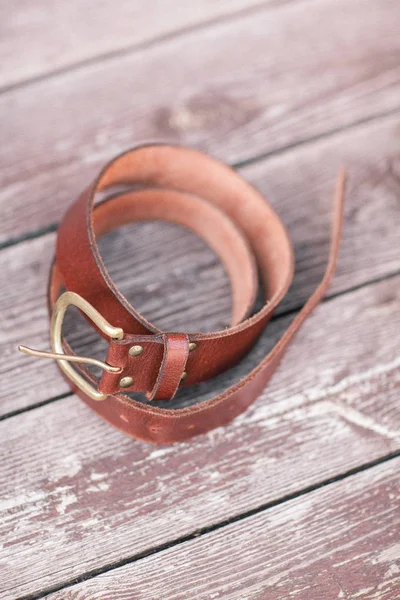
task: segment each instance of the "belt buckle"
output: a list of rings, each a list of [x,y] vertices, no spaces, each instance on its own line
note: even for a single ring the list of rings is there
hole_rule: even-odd
[[[96,401],[101,401],[106,399],[107,395],[100,392],[94,387],[92,383],[84,378],[69,364],[74,362],[94,365],[108,372],[113,373],[121,372],[122,368],[112,366],[105,362],[93,358],[75,355],[65,354],[62,343],[62,327],[65,314],[69,306],[73,305],[82,311],[100,330],[104,334],[113,339],[122,339],[124,333],[122,328],[113,326],[87,301],[81,296],[74,292],[67,291],[60,296],[56,303],[52,314],[50,330],[52,352],[45,352],[32,349],[22,345],[18,347],[20,351],[31,356],[50,359],[57,360],[61,369],[80,390],[91,398]]]

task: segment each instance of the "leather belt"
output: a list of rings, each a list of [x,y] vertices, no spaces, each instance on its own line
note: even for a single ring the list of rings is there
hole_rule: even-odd
[[[248,375],[216,397],[183,409],[169,409],[157,407],[157,401],[172,399],[180,387],[205,381],[234,366],[252,347],[290,286],[293,277],[294,261],[290,239],[281,219],[260,193],[231,169],[212,158],[195,150],[165,145],[147,145],[129,150],[106,165],[92,185],[87,188],[65,214],[58,231],[56,257],[51,269],[48,292],[49,309],[52,316],[52,352],[47,353],[20,347],[26,353],[56,359],[71,387],[93,410],[128,435],[150,442],[170,443],[187,439],[225,424],[244,411],[259,395],[272,375],[294,335],[326,290],[334,271],[341,233],[345,175],[341,169],[337,184],[330,254],[325,274],[320,284],[270,353]],[[148,219],[163,219],[189,228],[202,237],[223,261],[231,282],[233,305],[230,327],[221,331],[206,333],[162,332],[132,307],[114,285],[99,254],[96,238],[124,224]],[[76,305],[110,344],[105,362],[75,355],[62,336],[62,323],[65,312],[70,304]],[[257,268],[262,279],[264,300],[262,308],[253,314],[258,285]],[[103,370],[99,381],[85,368],[84,363],[99,365]],[[130,398],[123,392],[144,392],[150,402],[146,403]],[[96,195],[106,190],[111,195],[95,205]],[[114,192],[116,186],[125,186],[123,191]],[[68,291],[60,295],[62,286]]]

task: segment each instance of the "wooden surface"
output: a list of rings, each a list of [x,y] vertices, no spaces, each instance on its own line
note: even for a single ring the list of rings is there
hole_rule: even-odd
[[[224,598],[245,600],[394,600],[400,596],[400,520],[399,516],[400,382],[400,150],[399,3],[395,0],[202,1],[196,3],[154,1],[95,5],[79,0],[58,6],[46,0],[0,6],[0,245],[0,600],[45,598],[52,600]],[[68,204],[108,157],[144,139],[168,140],[202,147],[234,165],[270,199],[288,227],[296,250],[296,277],[291,290],[256,347],[236,369],[198,387],[180,393],[171,409],[206,399],[247,373],[277,340],[320,279],[327,254],[332,193],[339,164],[348,166],[349,180],[343,241],[337,272],[326,300],[303,328],[267,389],[250,410],[227,427],[174,447],[155,447],[131,440],[109,427],[72,395],[54,364],[30,360],[14,351],[18,342],[46,349],[49,343],[44,289],[54,246],[56,224]],[[104,259],[121,292],[153,321],[166,329],[212,330],[226,326],[230,310],[229,283],[215,256],[193,234],[163,223],[128,226],[100,241]],[[66,325],[67,335],[79,352],[104,357],[105,346],[72,310]]]
[[[40,230],[58,221],[72,197],[77,195],[103,163],[135,140],[158,139],[196,145],[229,162],[238,163],[256,158],[400,108],[400,86],[398,77],[400,45],[396,15],[400,12],[398,0],[308,0],[299,2],[265,4],[257,11],[176,37],[150,47],[53,76],[7,91],[0,96],[0,113],[8,116],[2,119],[2,134],[8,143],[0,145],[0,242]]]
[[[84,583],[48,596],[48,600],[124,600],[128,598],[163,599],[166,589],[170,600],[222,598],[230,600],[238,598],[272,600],[319,600],[327,598],[355,598],[363,600],[394,600],[393,591],[400,587],[400,570],[393,562],[398,554],[399,527],[397,510],[400,499],[398,482],[399,458],[386,464],[309,494],[204,535],[141,560],[116,569]],[[238,571],[244,574],[238,582]]]

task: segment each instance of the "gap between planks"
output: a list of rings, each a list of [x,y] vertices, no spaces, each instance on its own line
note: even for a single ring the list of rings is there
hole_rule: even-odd
[[[137,598],[158,598],[165,595],[174,600],[186,598],[206,599],[213,598],[259,600],[285,600],[294,596],[300,600],[330,600],[357,598],[361,600],[392,600],[397,597],[400,585],[399,568],[395,561],[399,556],[400,547],[395,536],[399,523],[396,511],[399,494],[396,461],[354,476],[350,481],[339,481],[332,487],[314,491],[307,496],[233,524],[199,539],[191,540],[181,546],[166,550],[161,554],[78,584],[68,591],[49,596],[47,600],[112,599],[129,598],[133,586]]]
[[[242,174],[273,202],[291,233],[296,252],[296,273],[294,285],[279,309],[279,315],[302,305],[319,280],[322,273],[329,240],[328,217],[337,165],[344,161],[349,164],[350,172],[343,238],[338,266],[328,297],[373,281],[381,281],[399,271],[396,232],[400,223],[397,202],[399,191],[399,179],[396,175],[399,144],[400,119],[398,115],[356,129],[245,168]],[[171,231],[163,225],[148,224],[143,228],[123,228],[110,238],[100,240],[100,250],[111,276],[128,300],[150,318],[155,318],[160,327],[170,330],[198,326],[210,331],[225,325],[229,304],[229,289],[227,280],[218,262],[198,239],[181,230]],[[60,379],[56,367],[49,364],[40,365],[49,376],[46,397],[40,390],[34,391],[32,380],[39,386],[36,362],[16,354],[13,347],[22,342],[35,347],[47,347],[48,320],[44,297],[48,270],[55,236],[51,234],[13,247],[0,253],[3,281],[0,307],[5,323],[2,342],[2,364],[8,363],[12,370],[3,373],[2,413],[14,412],[23,405],[39,403],[66,392],[68,386],[57,383]],[[89,328],[83,330],[88,343],[82,344],[82,336],[69,339],[77,344],[80,353],[105,349],[98,345]],[[29,300],[30,313],[35,315],[35,321],[26,320],[26,304]],[[16,396],[13,381],[17,374],[21,384]],[[179,293],[168,291],[170,279]],[[376,155],[380,148],[382,158],[376,163]],[[172,312],[163,307],[173,306]],[[205,305],[199,306],[199,297]],[[155,273],[154,264],[160,265]],[[169,253],[164,252],[167,243]]]
[[[239,170],[258,165],[269,159],[276,158],[300,149],[310,147],[317,142],[333,139],[338,135],[356,130],[364,125],[372,124],[376,122],[383,121],[387,118],[392,117],[400,116],[400,108],[396,108],[391,110],[357,120],[350,124],[335,128],[331,130],[294,143],[268,152],[259,154],[242,161],[230,165],[234,170]],[[55,222],[36,230],[29,231],[19,236],[9,238],[8,240],[0,241],[0,251],[27,241],[32,240],[57,231],[60,222]]]
[[[361,284],[348,288],[348,289],[330,294],[329,293],[321,300],[320,304],[326,303],[337,298],[362,289],[368,286],[376,284],[400,276],[400,271],[397,271],[378,278],[372,279]],[[0,415],[0,422],[17,416],[22,414],[62,400],[73,395],[73,391],[60,394],[34,404]],[[274,314],[269,322],[279,321],[278,320],[293,316],[301,309],[303,305],[298,305],[298,306],[279,314]],[[285,413],[278,413],[281,415]]]
[[[39,592],[19,597],[18,600],[40,600],[51,594],[62,591],[106,573],[137,562],[143,559],[176,547],[187,542],[201,538],[226,527],[287,503],[327,487],[346,480],[357,475],[385,464],[400,457],[400,449],[378,459],[374,460],[322,481],[317,484],[306,487],[294,493],[286,495],[275,501],[269,502],[235,516],[206,527],[199,529],[188,535],[177,538],[169,542],[159,545],[137,554],[86,572],[71,579],[54,586],[44,589]]]
[[[104,52],[100,51],[96,54],[63,64],[44,72],[40,72],[35,75],[22,77],[14,82],[11,78],[10,83],[0,84],[0,94],[13,91],[71,72],[114,60],[156,47],[173,39],[187,36],[195,32],[205,30],[223,23],[233,22],[246,16],[255,13],[273,9],[279,9],[296,0],[268,0],[260,3],[254,3],[249,2],[250,6],[244,6],[228,13],[217,14],[197,23],[189,24],[182,23],[180,27],[175,30],[161,32],[153,37],[146,38],[139,42],[131,44]],[[46,40],[40,39],[41,45],[46,44]],[[43,34],[49,33],[47,28]],[[108,37],[111,32],[107,31]],[[213,9],[216,5],[211,5]]]
[[[399,5],[392,0],[383,4],[377,0],[367,4],[361,0],[310,2],[309,11],[293,2],[283,10],[260,16],[247,16],[235,23],[220,25],[216,32],[205,31],[183,40],[170,42],[160,51],[153,50],[119,60],[117,64],[100,66],[85,73],[71,73],[34,87],[0,97],[1,110],[8,116],[4,121],[3,134],[9,143],[2,146],[1,193],[2,221],[0,230],[2,240],[25,233],[26,223],[34,230],[58,221],[65,205],[78,193],[104,161],[136,141],[153,139],[189,145],[204,149],[232,165],[373,115],[399,108],[397,64],[394,59],[398,48],[398,38],[393,16]],[[164,69],[166,64],[177,65],[173,70]],[[287,43],[288,35],[293,43],[290,50]],[[358,26],[363,13],[363,27]],[[25,224],[19,217],[25,215]]]
[[[381,281],[399,271],[396,232],[400,225],[397,201],[399,186],[395,174],[400,118],[396,116],[335,137],[246,168],[243,174],[267,196],[271,196],[292,235],[296,251],[296,271],[295,284],[279,309],[279,314],[290,314],[292,309],[301,306],[318,281],[323,270],[323,262],[315,258],[326,254],[329,238],[327,209],[330,205],[333,185],[332,176],[344,148],[346,161],[351,167],[343,241],[337,270],[328,297],[350,289],[354,290],[367,283]],[[228,298],[229,288],[222,269],[216,260],[205,281],[198,269],[210,264],[210,253],[195,236],[166,236],[164,226],[156,228],[149,224],[143,230],[121,228],[113,238],[101,240],[101,251],[111,276],[124,294],[136,307],[150,317],[162,318],[158,325],[171,330],[195,323],[213,331],[226,316],[229,305],[220,301],[221,294]],[[38,381],[37,363],[13,351],[20,342],[37,347],[48,347],[48,322],[44,294],[54,235],[23,243],[0,253],[4,281],[0,307],[8,337],[3,336],[1,365],[7,362],[12,370],[3,373],[2,413],[18,412],[22,405],[37,404],[65,393],[68,388],[60,378],[56,367],[50,363],[39,365],[46,374],[49,388],[45,392]],[[104,351],[88,328],[82,330],[87,339],[82,345],[82,336],[69,339],[78,345],[79,353]],[[180,297],[169,294],[159,270],[166,273],[181,291]],[[159,250],[167,245],[171,251],[165,255],[168,262],[184,272],[177,277],[161,259]],[[161,295],[154,288],[147,294],[147,285],[155,281],[164,289]],[[163,314],[161,309],[166,302],[175,307],[174,314]],[[194,267],[188,272],[181,256],[190,256]],[[194,314],[192,308],[205,293],[204,306]],[[16,396],[13,381],[16,373],[22,382]],[[33,322],[24,318],[28,301],[30,313],[36,316]],[[376,165],[375,155],[378,148],[383,148],[381,161]],[[213,317],[208,314],[217,301],[220,305]],[[153,267],[155,261],[160,262],[158,276]],[[143,266],[149,277],[142,275]]]
[[[150,449],[115,432],[78,402],[66,398],[56,410],[48,406],[34,417],[24,416],[18,428],[6,427],[4,445],[13,449],[5,471],[7,520],[4,538],[12,551],[11,571],[17,569],[10,582],[17,582],[22,564],[34,583],[42,573],[43,579],[36,589],[47,589],[59,575],[44,555],[57,549],[67,580],[79,575],[78,567],[87,572],[100,568],[100,555],[106,564],[114,564],[124,557],[132,557],[171,541],[281,499],[344,473],[383,460],[398,452],[400,446],[393,436],[382,435],[382,426],[395,429],[398,383],[387,369],[398,347],[395,340],[389,340],[384,325],[392,315],[392,324],[398,323],[398,286],[384,282],[357,293],[354,304],[345,296],[337,300],[337,311],[324,305],[314,321],[314,334],[300,331],[297,350],[288,352],[285,369],[278,371],[265,396],[226,429],[179,447]],[[320,360],[325,366],[330,346],[335,348],[345,331],[349,348],[343,348],[334,373],[329,374],[334,365],[328,360],[327,376],[319,372],[319,386],[312,377],[299,378],[305,366],[297,366],[299,354],[308,356],[315,370],[319,366],[320,340],[330,337]],[[369,362],[362,367],[370,371],[367,382],[347,377],[350,389],[342,390],[343,370],[350,355],[357,364],[360,335],[369,336],[365,326],[370,323],[370,337],[364,340],[363,348]],[[107,474],[108,489],[93,496],[91,473]],[[35,540],[39,551],[31,565],[25,553],[30,540]],[[76,495],[72,508],[58,512],[66,493]],[[310,409],[309,401],[320,386],[320,402]],[[72,474],[61,465],[73,452]],[[26,456],[25,443],[31,434],[32,455]],[[34,496],[43,489],[47,500],[36,502]],[[21,593],[36,592],[25,580]],[[77,449],[76,422],[81,423],[79,449]],[[283,383],[288,376],[298,382],[290,388]],[[326,330],[315,339],[319,324],[325,324]],[[334,395],[334,411],[324,392]],[[95,561],[87,545],[100,551]],[[337,323],[344,321],[349,325],[337,332]],[[186,518],[177,521],[177,505]],[[25,526],[14,534],[16,524]],[[81,464],[77,475],[74,460]],[[21,506],[20,494],[27,498]],[[209,479],[214,471],[219,477]],[[46,439],[51,428],[51,440]],[[237,448],[232,456],[232,444]],[[281,399],[281,388],[286,391]]]

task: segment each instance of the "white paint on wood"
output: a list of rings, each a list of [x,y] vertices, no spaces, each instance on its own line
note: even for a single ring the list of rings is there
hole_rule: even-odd
[[[376,422],[375,420],[348,406],[343,405],[339,403],[336,403],[329,401],[318,402],[309,413],[312,414],[323,412],[332,412],[342,417],[351,424],[365,428],[365,429],[400,442],[400,429],[392,430],[386,426]],[[400,384],[400,378],[397,370],[397,380]],[[392,372],[393,377],[396,377],[396,372]]]
[[[399,448],[399,341],[393,334],[400,322],[398,277],[325,303],[305,326],[267,390],[249,411],[227,427],[178,446],[157,449],[126,438],[101,421],[73,396],[0,423],[1,469],[0,566],[4,599],[38,592],[238,515],[383,456]],[[397,0],[306,1],[273,7],[184,35],[116,60],[109,60],[2,95],[0,103],[2,118],[0,231],[3,241],[57,219],[103,161],[140,138],[157,137],[204,147],[231,163],[283,148],[399,108]],[[60,592],[56,599],[97,598],[128,600],[134,592],[138,597],[274,599],[314,600],[356,597],[362,600],[393,600],[400,588],[397,541],[399,489],[393,462],[256,516]],[[245,168],[241,171],[273,200],[295,238],[298,273],[292,292],[280,310],[301,304],[320,276],[328,238],[328,219],[333,179],[339,160],[348,164],[351,173],[342,253],[333,291],[342,291],[398,271],[399,117],[393,116],[349,130]],[[2,410],[17,409],[67,391],[54,365],[34,363],[16,355],[14,346],[21,341],[48,347],[44,288],[54,236],[46,236],[0,253],[0,366]],[[174,245],[173,287],[180,290],[169,304],[160,293],[160,283],[142,275],[162,245],[156,242],[157,226],[147,224],[137,238],[148,256],[126,260],[128,231],[108,240],[103,248],[115,251],[110,270],[117,280],[129,271],[124,283],[139,294],[149,314],[172,328],[183,317],[211,328],[225,318],[229,309],[227,282],[213,256],[192,238],[174,233],[160,233]],[[275,320],[249,357],[235,370],[177,400],[180,407],[215,393],[253,367],[285,328],[289,319]],[[111,36],[70,50],[45,62],[32,52],[13,73],[14,80],[96,55],[115,42]],[[76,345],[90,353],[102,351],[86,328],[70,331]],[[206,2],[198,10],[226,12],[228,4]],[[160,33],[155,22],[142,30],[142,41]],[[190,247],[197,266],[192,269],[180,259]],[[161,34],[184,23],[173,19],[171,12]],[[193,298],[209,313],[203,322]],[[34,32],[32,20],[20,30]],[[59,9],[75,11],[77,2]],[[13,70],[5,62],[7,78]]]
[[[400,530],[398,473],[400,458],[273,508],[187,542],[49,595],[47,600],[129,600],[134,589],[135,600],[166,597],[170,600],[222,598],[229,600],[334,600],[338,599],[379,600],[392,600],[398,597],[400,589],[400,545],[390,543]]]
[[[400,390],[399,377],[387,375],[398,371],[398,363],[392,359],[399,353],[398,339],[388,335],[388,327],[396,326],[400,318],[400,302],[391,302],[390,314],[381,305],[400,292],[398,277],[336,298],[321,306],[299,335],[273,380],[262,396],[248,411],[229,426],[172,447],[156,448],[127,438],[103,422],[76,398],[70,397],[0,423],[0,438],[3,444],[0,481],[9,510],[3,511],[0,520],[0,537],[6,545],[4,579],[8,588],[5,598],[32,593],[78,576],[86,571],[129,557],[280,498],[394,451],[399,448],[399,422],[398,401]],[[368,372],[369,379],[355,379],[334,394],[333,378],[342,379],[345,367],[346,374]],[[310,519],[313,513],[307,503],[293,513],[294,525],[300,517]],[[335,537],[331,544],[341,548],[340,562],[353,548]],[[320,400],[309,401],[309,392],[315,388],[318,377],[321,390]],[[349,305],[359,308],[349,321],[342,321]],[[312,556],[308,553],[306,559],[296,564],[306,572]],[[274,536],[278,538],[281,525],[276,515]],[[328,398],[322,391],[330,383],[333,387]],[[364,335],[363,348],[359,347],[359,333]],[[346,347],[338,344],[346,332]],[[282,555],[281,565],[293,559]],[[379,535],[380,525],[374,528],[374,535]],[[337,519],[334,510],[329,518]]]

